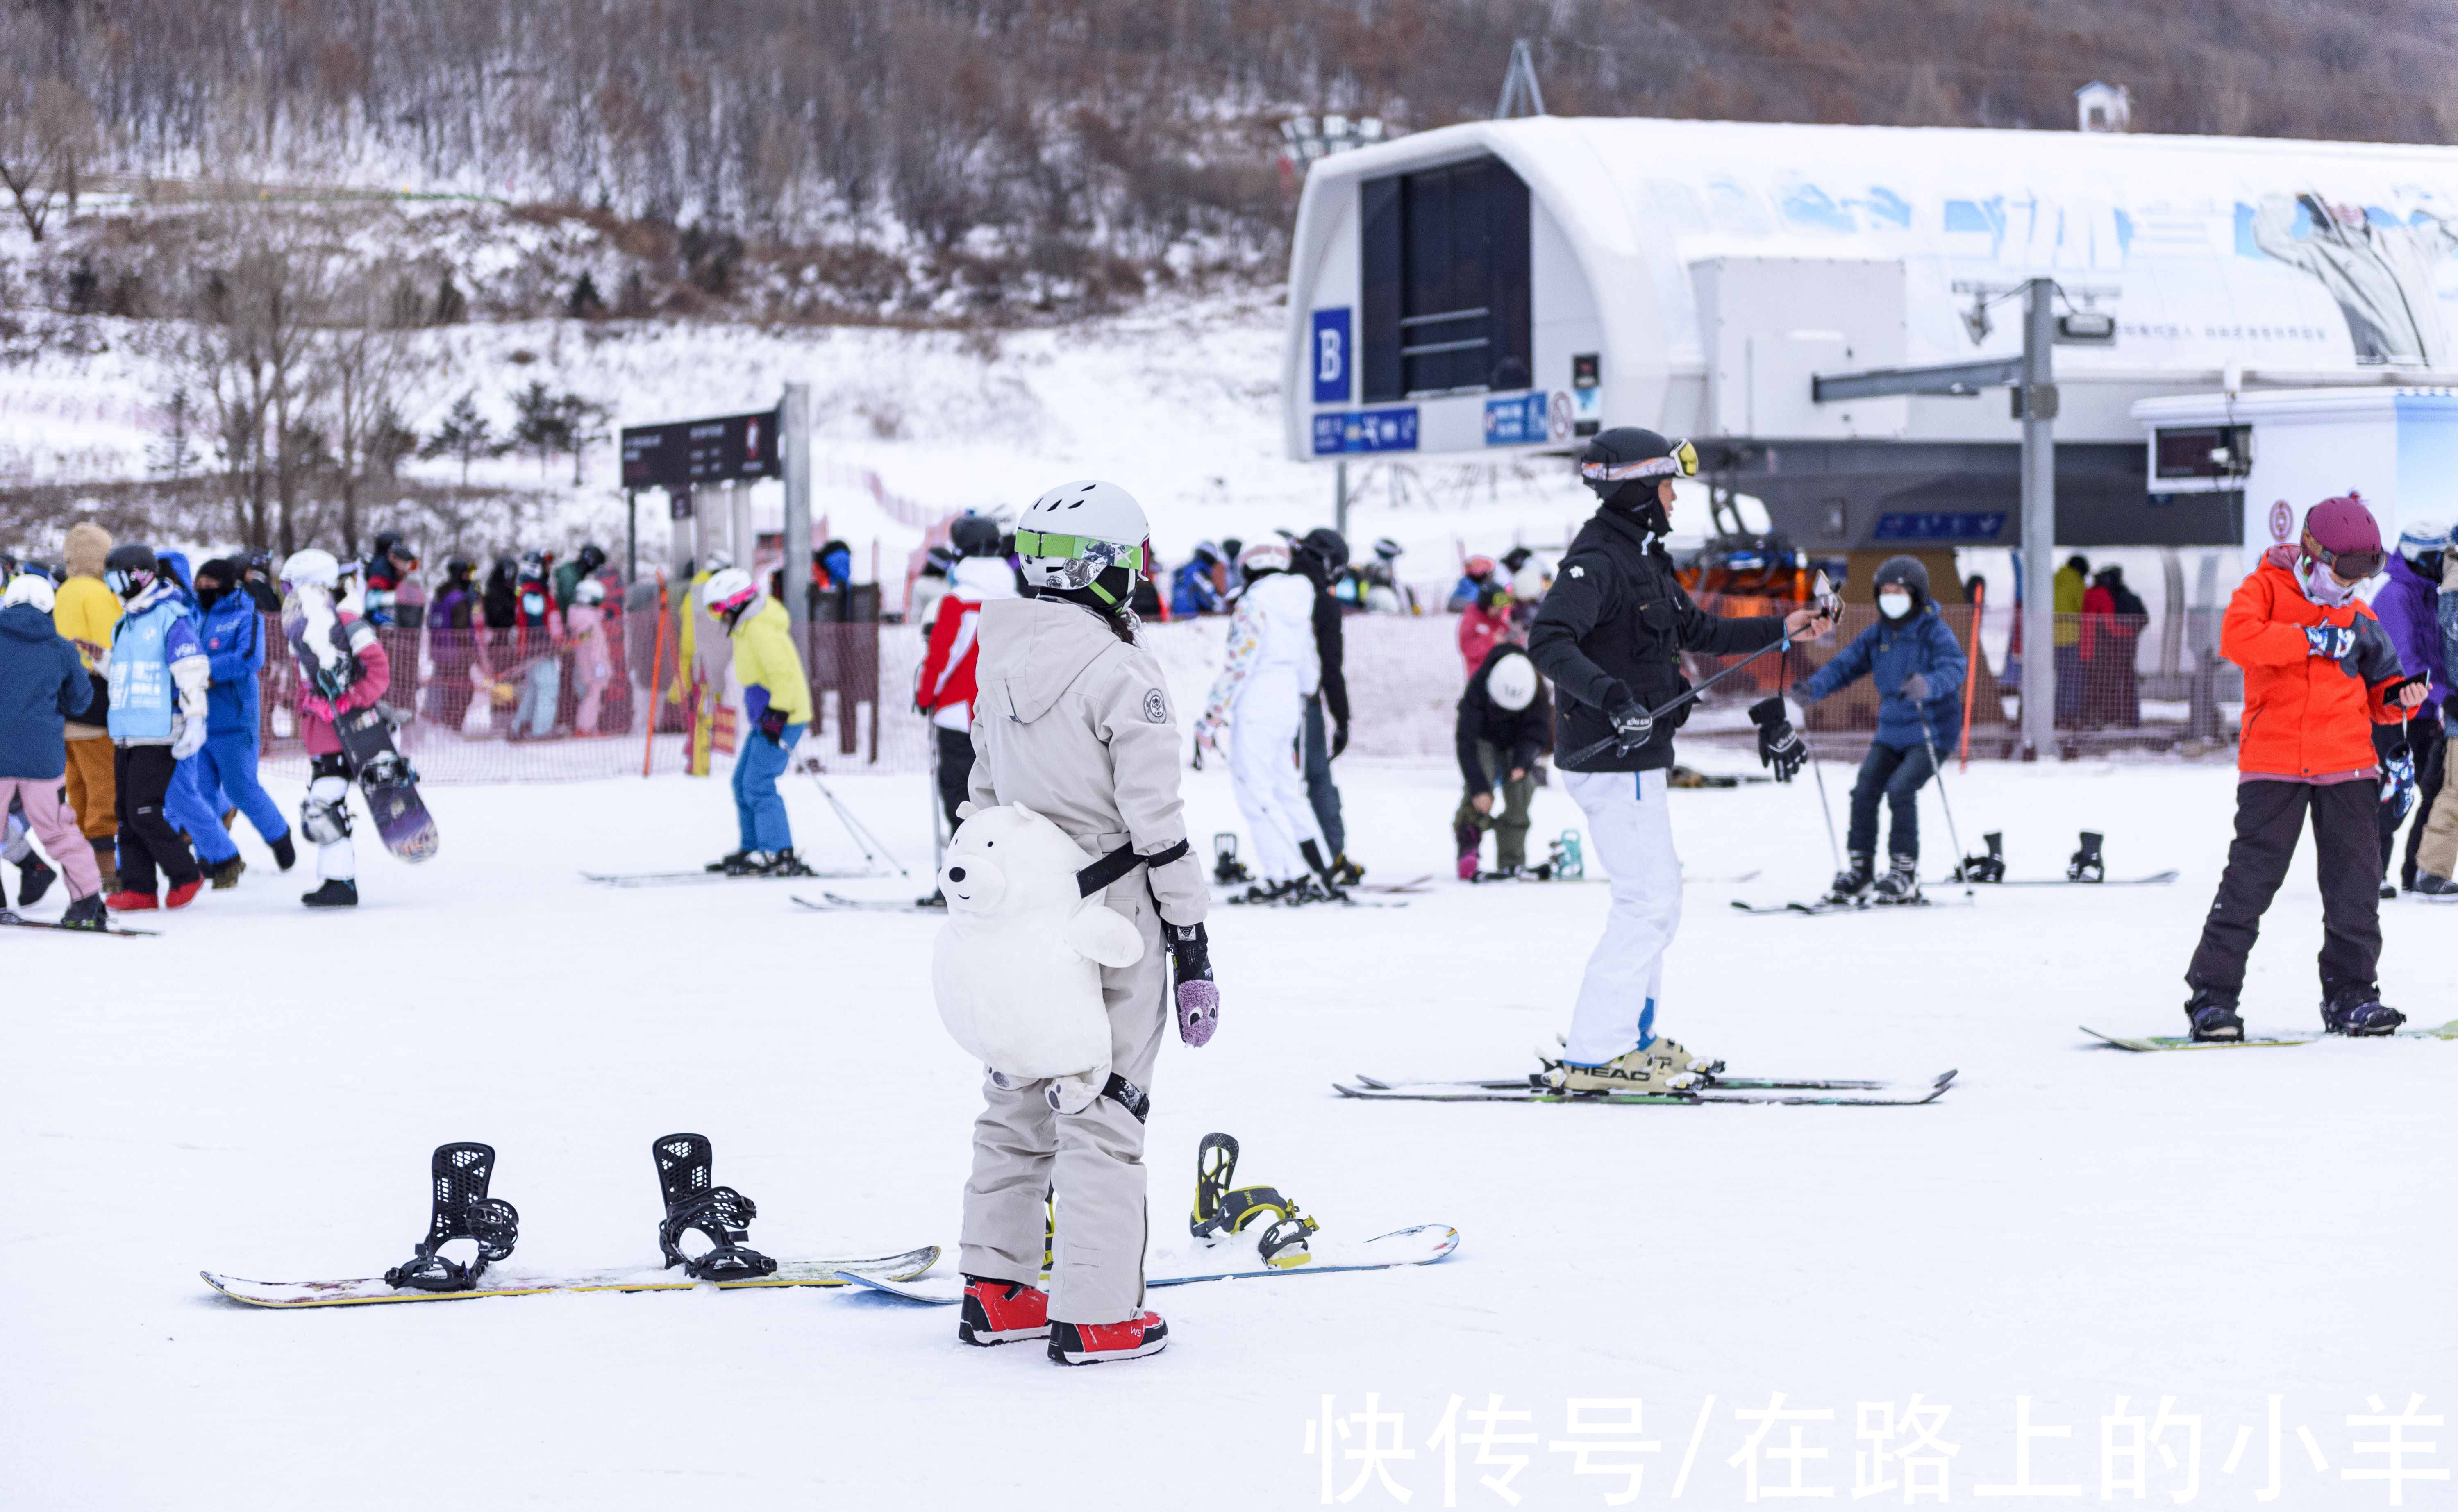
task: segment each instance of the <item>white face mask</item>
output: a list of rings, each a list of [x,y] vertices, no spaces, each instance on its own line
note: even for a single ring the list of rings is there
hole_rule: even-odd
[[[1899,619],[1910,612],[1911,599],[1906,592],[1885,592],[1878,595],[1878,605],[1883,614],[1891,619]]]

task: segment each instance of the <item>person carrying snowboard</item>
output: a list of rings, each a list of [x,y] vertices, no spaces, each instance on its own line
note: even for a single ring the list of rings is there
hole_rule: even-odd
[[[390,686],[390,665],[374,627],[337,601],[341,566],[329,552],[313,548],[291,554],[281,569],[285,593],[282,626],[302,674],[296,708],[302,747],[311,758],[308,789],[301,803],[301,832],[317,846],[319,887],[301,898],[309,908],[355,907],[358,901],[351,816],[346,803],[353,777],[333,723],[339,715],[372,707]]]
[[[1524,869],[1537,762],[1551,733],[1553,715],[1537,672],[1522,647],[1508,643],[1492,648],[1457,704],[1454,744],[1467,789],[1452,820],[1461,880],[1475,880],[1483,833],[1490,829],[1496,836],[1496,873],[1510,878]],[[1494,816],[1495,789],[1503,793],[1503,813]]]
[[[1049,491],[1019,518],[1015,543],[1035,596],[983,604],[969,811],[1017,803],[1051,819],[1082,848],[1087,866],[1128,848],[1135,866],[1102,892],[1102,905],[1133,922],[1144,948],[1134,963],[1099,968],[1112,1039],[1111,1067],[1137,1103],[1106,1093],[1076,1113],[1057,1111],[1053,1083],[985,1084],[965,1202],[959,1263],[967,1284],[959,1337],[977,1346],[1046,1338],[1052,1361],[1074,1366],[1154,1355],[1167,1344],[1165,1321],[1144,1306],[1143,1260],[1148,1233],[1141,1111],[1170,1012],[1163,1005],[1165,975],[1174,965],[1181,1039],[1199,1047],[1218,1021],[1205,924],[1208,898],[1203,869],[1188,845],[1178,788],[1179,734],[1164,673],[1126,605],[1149,560],[1145,513],[1123,487],[1083,480]],[[1048,1291],[1040,1287],[1048,1200],[1055,1193],[1055,1263]],[[1295,694],[1280,748],[1294,773]],[[1311,587],[1297,579],[1293,609],[1302,624]]]
[[[52,585],[38,573],[18,573],[0,593],[0,812],[21,807],[27,824],[64,874],[71,902],[60,922],[64,928],[107,928],[99,868],[65,797],[67,720],[87,712],[94,699],[93,686],[75,649],[58,634],[52,617],[55,602]],[[30,855],[19,863],[31,880],[36,860]],[[31,903],[33,888],[20,901]]]
[[[1955,747],[1962,731],[1962,693],[1968,659],[1930,595],[1927,570],[1915,557],[1893,556],[1882,564],[1873,578],[1880,618],[1797,689],[1802,705],[1815,703],[1867,674],[1880,691],[1879,725],[1851,794],[1845,870],[1836,876],[1826,901],[1905,904],[1920,902],[1917,792],[1935,773],[1935,758]],[[1881,798],[1889,809],[1888,871],[1883,879],[1872,874]]]
[[[166,817],[167,799],[180,761],[202,747],[208,729],[206,696],[209,671],[187,599],[146,544],[127,543],[114,548],[106,560],[105,582],[125,605],[108,651],[109,727],[114,746],[120,890],[105,900],[108,909],[119,912],[187,906],[205,880],[188,846]],[[156,897],[157,872],[171,884],[164,898]]]
[[[1311,581],[1292,571],[1292,554],[1286,543],[1273,538],[1245,547],[1238,562],[1245,584],[1233,609],[1222,666],[1197,731],[1198,746],[1214,745],[1223,725],[1231,729],[1230,762],[1234,794],[1254,838],[1260,880],[1244,897],[1249,902],[1309,902],[1341,897],[1302,778],[1300,745],[1305,709],[1317,694],[1320,672],[1313,619],[1316,591]]]
[[[1573,539],[1529,635],[1529,658],[1552,682],[1560,706],[1557,764],[1612,882],[1605,935],[1588,962],[1562,1060],[1544,1067],[1548,1085],[1566,1091],[1657,1091],[1679,1088],[1714,1067],[1656,1032],[1664,955],[1679,924],[1682,881],[1665,797],[1673,734],[1689,707],[1658,723],[1648,715],[1686,690],[1678,660],[1683,650],[1732,655],[1828,632],[1832,622],[1807,608],[1781,617],[1722,618],[1699,611],[1678,583],[1662,539],[1669,534],[1675,478],[1696,476],[1696,449],[1638,427],[1615,427],[1594,438],[1581,455],[1581,477],[1600,500],[1597,512]],[[1806,757],[1777,696],[1752,707],[1761,759],[1787,782]]]
[[[2274,546],[2233,595],[2221,626],[2220,653],[2244,670],[2246,701],[2240,728],[2236,831],[2220,883],[2186,976],[2191,1034],[2198,1041],[2241,1041],[2239,999],[2260,920],[2283,880],[2310,813],[2323,908],[2324,939],[2319,961],[2323,1028],[2330,1033],[2388,1035],[2406,1019],[2381,1002],[2375,976],[2380,949],[2379,777],[2372,727],[2402,721],[2425,700],[2425,679],[2406,680],[2396,650],[2357,590],[2385,564],[2378,524],[2356,494],[2325,499],[2307,512],[2299,543]]]
[[[743,712],[751,728],[739,745],[734,765],[733,789],[740,847],[706,868],[732,876],[803,877],[812,873],[795,853],[787,810],[776,785],[814,712],[810,687],[792,639],[785,606],[760,590],[744,570],[729,567],[713,574],[703,589],[707,616],[731,638],[733,670],[743,694]]]

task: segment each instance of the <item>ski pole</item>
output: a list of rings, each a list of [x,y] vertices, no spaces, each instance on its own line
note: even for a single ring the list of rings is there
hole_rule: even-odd
[[[1814,778],[1821,800],[1822,811],[1830,843],[1830,852],[1837,873],[1842,873],[1841,852],[1838,843],[1827,795],[1823,778],[1823,766],[1814,746],[1809,747]]]
[[[1787,630],[1777,641],[1744,656],[1656,709],[1643,712],[1646,725],[1651,728],[1656,721],[1701,696],[1706,691],[1772,652],[1787,651],[1793,643],[1793,632]],[[1574,768],[1619,746],[1624,738],[1618,732],[1557,760],[1557,766]],[[1831,621],[1839,615],[1841,606],[1823,570],[1817,576],[1813,590],[1814,608]]]
[[[876,867],[883,855],[900,876],[909,876],[909,871],[888,852],[886,847],[862,824],[858,818],[842,802],[822,777],[817,758],[805,758],[803,768],[864,854],[865,861]]]
[[[1925,746],[1939,786],[1941,804],[1946,816],[1956,860],[1955,869],[1949,880],[1964,880],[1964,860],[1941,765],[1927,716],[1924,709],[1921,718]]]

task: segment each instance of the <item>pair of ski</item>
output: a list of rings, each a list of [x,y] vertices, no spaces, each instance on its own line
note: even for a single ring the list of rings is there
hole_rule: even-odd
[[[1731,901],[1735,909],[1750,915],[1765,917],[1799,916],[1821,916],[1839,913],[1885,912],[1933,906],[1968,906],[1974,901],[1971,894],[1967,891],[1958,897],[1940,900],[1925,894],[1904,902],[1882,902],[1869,899],[1844,901],[1823,899],[1808,902],[1796,901],[1779,904],[1758,904],[1740,900]]]
[[[1768,1104],[1794,1106],[1921,1106],[1941,1098],[1958,1074],[1950,1069],[1926,1085],[1890,1092],[1893,1082],[1860,1080],[1797,1080],[1716,1076],[1694,1090],[1657,1093],[1566,1092],[1548,1087],[1531,1075],[1486,1080],[1391,1082],[1359,1074],[1354,1085],[1335,1083],[1335,1090],[1345,1098],[1373,1101],[1489,1102],[1669,1106],[1714,1103]]]
[[[608,874],[581,873],[585,880],[621,888],[706,884],[710,883],[776,880],[849,880],[897,875],[891,871],[865,868],[807,870],[790,875],[759,873],[734,875],[707,870]]]
[[[0,908],[0,927],[17,927],[57,931],[70,934],[108,934],[134,937],[152,937],[159,935],[160,931],[130,928],[114,923],[101,928],[80,927],[72,928],[58,922],[28,919],[5,908]]]
[[[2121,1037],[2082,1026],[2080,1031],[2110,1046],[2134,1053],[2284,1046],[2307,1045],[2326,1040],[2350,1038],[2323,1031],[2298,1031],[2270,1035],[2250,1035],[2236,1041],[2196,1041],[2187,1036]],[[2442,1040],[2458,1040],[2458,1019],[2439,1025],[2402,1028],[2387,1036],[2367,1036],[2381,1038],[2399,1037]]]

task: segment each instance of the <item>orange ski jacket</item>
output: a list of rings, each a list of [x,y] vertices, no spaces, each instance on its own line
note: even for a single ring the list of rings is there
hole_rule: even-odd
[[[2358,601],[2328,610],[2306,597],[2292,572],[2295,547],[2274,548],[2234,593],[2222,622],[2220,653],[2244,670],[2246,697],[2238,761],[2243,773],[2306,778],[2333,776],[2373,768],[2378,760],[2370,736],[2370,725],[2402,723],[2406,713],[2384,702],[2384,693],[2404,675],[2396,650],[2368,605]],[[2305,630],[2326,624],[2357,631],[2356,649],[2339,661],[2311,654]]]

